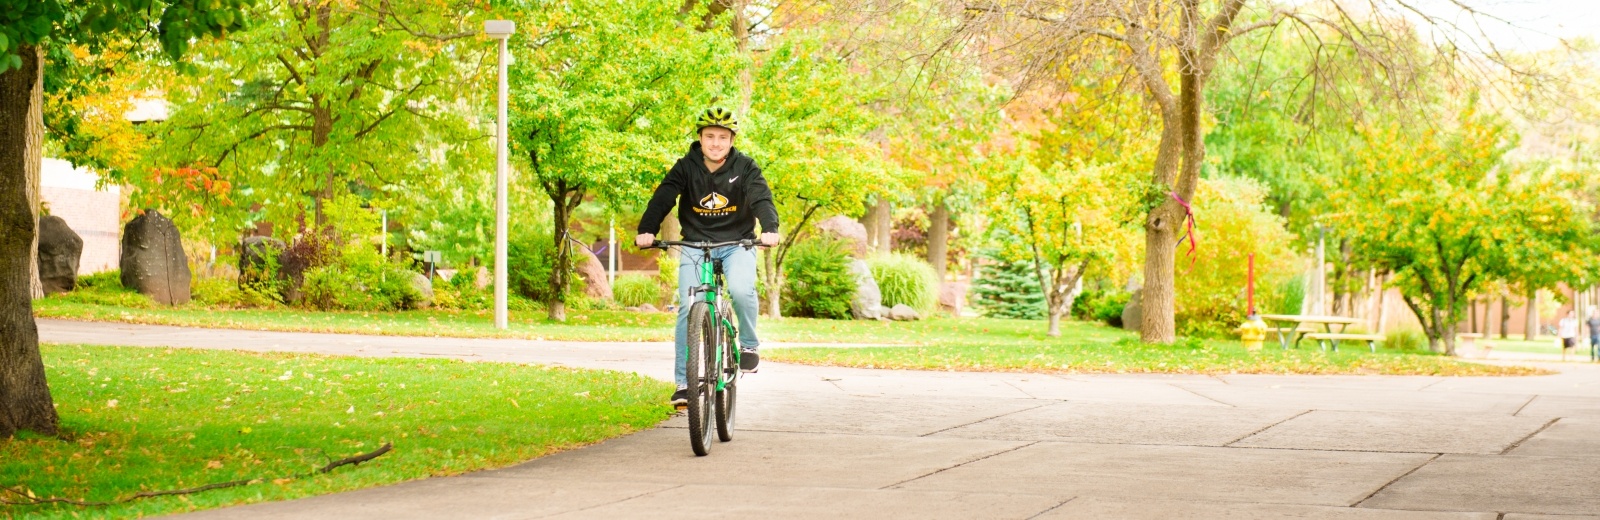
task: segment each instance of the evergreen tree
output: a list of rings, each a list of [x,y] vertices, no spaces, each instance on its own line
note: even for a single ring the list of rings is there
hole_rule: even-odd
[[[991,317],[1037,320],[1044,319],[1046,310],[1045,298],[1032,262],[1024,259],[1007,259],[1000,250],[984,249],[978,255],[983,261],[971,289],[973,298],[972,303],[984,316]]]

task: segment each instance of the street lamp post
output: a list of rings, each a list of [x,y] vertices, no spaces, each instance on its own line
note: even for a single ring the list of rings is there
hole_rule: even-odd
[[[514,22],[507,20],[489,20],[484,22],[484,31],[487,36],[498,40],[498,100],[497,123],[496,220],[494,277],[495,303],[495,325],[497,329],[508,329],[507,296],[507,246],[508,224],[507,183],[508,170],[507,132],[507,112],[508,82],[507,77],[508,53],[507,46],[509,37],[514,33]]]

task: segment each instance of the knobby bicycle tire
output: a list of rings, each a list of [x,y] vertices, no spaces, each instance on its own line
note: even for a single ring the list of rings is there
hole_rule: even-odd
[[[728,334],[726,328],[720,321],[732,317],[727,315],[727,309],[724,305],[713,321],[717,346],[721,347],[721,361],[718,365],[719,372],[727,380],[724,389],[716,393],[716,412],[715,416],[718,437],[721,442],[728,442],[733,439],[737,394],[737,383],[740,377],[740,369],[736,359],[737,351],[734,337]]]
[[[686,368],[689,390],[687,413],[691,446],[697,456],[708,455],[711,444],[711,418],[714,406],[713,398],[716,382],[714,355],[714,333],[710,328],[709,305],[703,302],[693,303],[689,314]]]

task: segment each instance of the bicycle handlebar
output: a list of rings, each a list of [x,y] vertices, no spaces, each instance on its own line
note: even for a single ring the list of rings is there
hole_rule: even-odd
[[[736,241],[714,242],[667,241],[654,241],[652,245],[644,249],[666,249],[670,246],[688,247],[703,250],[709,250],[721,247],[737,245],[747,248],[758,247],[771,247],[759,243],[758,241],[749,239],[743,239]]]

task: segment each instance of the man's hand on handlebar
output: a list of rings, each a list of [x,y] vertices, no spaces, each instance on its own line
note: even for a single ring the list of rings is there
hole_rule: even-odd
[[[759,234],[759,245],[767,247],[773,247],[779,244],[780,240],[779,233],[769,232]]]
[[[655,235],[650,233],[641,233],[636,236],[635,241],[636,248],[644,249],[653,247],[655,243]]]

